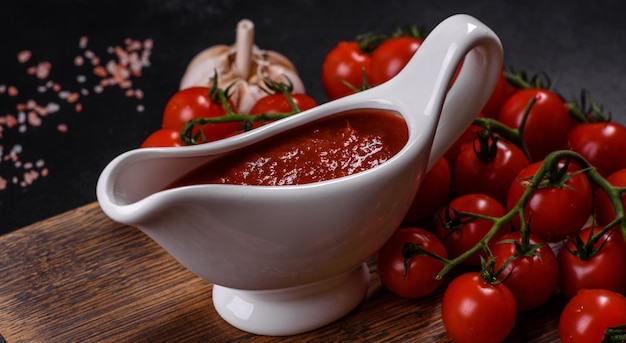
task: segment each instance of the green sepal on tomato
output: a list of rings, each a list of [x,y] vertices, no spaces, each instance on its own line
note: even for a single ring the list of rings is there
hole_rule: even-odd
[[[559,161],[553,165],[544,177],[540,180],[536,190],[531,194],[523,209],[524,223],[522,223],[520,216],[516,215],[512,220],[512,225],[519,230],[524,225],[529,225],[530,231],[548,242],[556,242],[564,239],[582,229],[592,213],[593,199],[591,184],[580,168],[572,162]],[[510,186],[507,197],[507,209],[512,210],[518,203],[532,182],[542,165],[544,161],[539,161],[531,164],[520,171]]]
[[[507,202],[507,193],[510,185],[521,170],[530,164],[529,160],[521,149],[509,142],[492,134],[487,130],[480,130],[471,142],[462,145],[454,163],[454,177],[452,188],[454,194],[459,195],[475,193],[482,193],[493,197],[503,204]]]
[[[220,99],[214,98],[213,88],[203,87],[190,87],[177,92],[171,97],[166,105],[163,115],[162,124],[162,128],[177,130],[180,132],[188,121],[198,118],[210,118],[221,117],[227,114],[227,110]],[[209,124],[203,125],[202,132],[204,137],[203,142],[209,142],[219,140],[230,136],[239,130],[239,123],[235,122]],[[235,106],[229,99],[229,104],[233,112],[238,112]],[[193,134],[198,133],[198,128],[194,128]]]
[[[323,62],[321,70],[321,80],[322,86],[329,100],[334,100],[352,94],[366,86],[364,82],[370,79],[370,74],[371,60],[370,55],[362,50],[356,41],[341,41],[327,53]]]
[[[506,100],[500,109],[497,120],[512,129],[522,129],[523,142],[530,156],[531,161],[540,161],[550,153],[557,150],[566,149],[568,145],[567,137],[569,121],[568,107],[558,94],[549,90],[540,88],[530,88],[517,91]]]
[[[315,99],[308,95],[303,93],[290,93],[289,96],[283,93],[275,93],[264,96],[257,100],[248,113],[249,115],[272,114],[293,114],[316,107],[318,104]],[[254,121],[252,129],[272,121],[261,122],[263,121]]]
[[[607,225],[611,222],[616,219],[616,215],[615,210],[608,195],[602,189],[596,189],[595,194],[594,211],[597,224],[602,225]],[[626,187],[626,168],[614,172],[606,178],[606,181],[614,187]],[[621,194],[621,199],[622,207],[626,208],[626,192]]]
[[[472,193],[459,196],[451,200],[447,206],[440,212],[439,217],[436,223],[435,233],[444,244],[451,260],[458,257],[480,242],[491,229],[494,223],[490,220],[465,216],[464,217],[463,212],[496,218],[506,215],[506,211],[503,205],[494,198],[484,194],[476,193]],[[471,255],[461,263],[466,265],[477,266],[481,266],[481,257],[486,260],[487,256],[483,250]],[[510,231],[510,226],[507,224],[495,234],[494,239],[501,236]]]
[[[612,229],[605,233],[591,246],[584,246],[592,234],[600,232],[601,227],[587,227],[579,232],[576,236],[567,240],[559,252],[557,257],[558,261],[559,287],[561,294],[568,298],[575,296],[582,289],[592,289],[596,288],[608,290],[626,295],[626,243],[625,239],[618,230]]]
[[[491,241],[489,245],[494,261],[494,270],[498,271],[498,278],[513,292],[519,311],[526,311],[539,308],[549,300],[556,291],[558,280],[558,265],[556,255],[550,246],[543,240],[537,236],[529,233],[526,237],[519,230],[504,235]]]
[[[421,298],[430,294],[443,284],[444,278],[438,279],[436,277],[443,267],[443,262],[434,257],[435,255],[445,259],[447,255],[446,249],[439,239],[432,233],[424,229],[415,227],[403,227],[396,230],[385,244],[379,250],[376,255],[377,269],[382,284],[396,295],[409,298]]]

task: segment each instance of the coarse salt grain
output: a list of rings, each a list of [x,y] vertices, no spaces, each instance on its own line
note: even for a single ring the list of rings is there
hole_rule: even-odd
[[[67,102],[70,103],[75,103],[80,98],[80,94],[76,92],[71,92],[66,99]]]
[[[18,96],[19,92],[17,88],[17,87],[10,85],[7,90],[7,94],[12,97]]]
[[[79,67],[84,65],[86,58],[94,66],[93,73],[102,79],[93,86],[94,93],[101,93],[105,86],[115,86],[125,90],[124,95],[130,98],[143,99],[144,95],[140,89],[132,89],[133,83],[130,77],[140,77],[143,68],[151,65],[149,59],[153,45],[152,38],[143,41],[126,38],[123,46],[109,46],[106,50],[118,60],[111,60],[101,66],[101,59],[91,50],[86,50],[88,41],[87,36],[80,36],[79,41],[79,47],[84,50],[82,54],[74,57],[74,65]],[[60,110],[61,106],[56,103],[48,103],[45,107],[40,105],[35,100],[31,99],[23,103],[16,104],[17,116],[8,113],[0,117],[0,139],[4,130],[15,128],[20,132],[25,132],[30,127],[36,127],[42,124],[43,118]],[[34,65],[27,66],[26,73],[46,82],[35,87],[40,94],[51,90],[68,103],[73,103],[75,112],[82,112],[82,105],[78,101],[81,96],[86,96],[91,92],[86,88],[82,88],[78,91],[67,90],[51,80],[46,80],[50,75],[53,65],[47,61],[42,61]],[[13,183],[25,187],[29,185],[39,177],[48,175],[49,171],[45,168],[43,159],[38,160],[35,164],[31,162],[22,162],[19,155],[22,151],[22,145],[14,145],[8,154],[3,154],[4,147],[0,144],[0,160],[10,160],[15,166],[28,171],[20,176],[15,176],[11,179]],[[7,94],[15,98],[19,93],[17,87],[4,84],[0,84],[0,94]],[[18,63],[25,63],[31,60],[33,53],[29,50],[21,50],[17,56]],[[80,74],[76,77],[76,81],[83,83],[88,81],[88,76]],[[57,131],[62,132],[68,132],[67,124],[57,124]],[[0,190],[6,188],[8,180],[0,176]],[[136,106],[138,112],[144,112],[144,105],[140,104]]]
[[[78,67],[84,65],[84,58],[81,56],[76,56],[74,59],[74,65]]]
[[[107,72],[105,68],[99,65],[99,66],[94,67],[93,70],[94,75],[98,76],[99,77],[103,78],[107,76]]]
[[[144,95],[143,91],[140,89],[135,89],[135,92],[134,92],[136,99],[140,99],[139,100],[143,99]]]
[[[36,112],[32,111],[31,110],[28,114],[28,123],[32,126],[33,126],[37,127],[41,125],[42,121],[41,119]]]
[[[23,50],[18,53],[17,58],[19,63],[26,63],[31,58],[32,54],[33,53],[29,50]]]
[[[47,78],[49,74],[52,67],[50,63],[46,61],[42,62],[40,62],[37,66],[35,74],[37,78],[42,79],[42,80]]]
[[[54,113],[60,110],[60,105],[57,103],[51,102],[46,105],[46,111],[49,113]]]
[[[79,48],[81,49],[85,49],[87,47],[88,41],[88,37],[86,36],[81,36],[79,39]]]

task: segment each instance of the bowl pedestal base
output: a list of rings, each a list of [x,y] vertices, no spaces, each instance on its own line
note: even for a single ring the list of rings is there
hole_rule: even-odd
[[[335,321],[348,313],[358,305],[364,298],[367,292],[369,284],[369,270],[365,262],[355,268],[334,277],[309,284],[274,290],[240,290],[217,285],[213,285],[213,301],[215,309],[222,318],[235,327],[244,331],[259,335],[278,336],[294,335],[315,329]]]

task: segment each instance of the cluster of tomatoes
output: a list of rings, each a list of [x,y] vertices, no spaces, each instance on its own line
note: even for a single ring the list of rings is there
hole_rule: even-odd
[[[606,335],[618,340],[626,335],[626,223],[623,213],[626,202],[626,156],[621,149],[626,146],[626,127],[611,120],[585,94],[580,101],[565,101],[560,94],[540,84],[539,79],[503,71],[490,99],[472,125],[425,176],[401,228],[397,230],[377,254],[377,268],[382,284],[400,297],[423,298],[443,287],[442,320],[449,337],[459,342],[501,342],[512,332],[519,311],[529,311],[542,307],[552,296],[567,299],[559,323],[559,334],[565,342],[599,342]],[[255,127],[261,122],[258,118],[272,113],[290,115],[318,105],[309,95],[277,91],[260,98],[248,113],[239,113],[223,91],[204,87],[194,87],[179,91],[169,100],[163,115],[162,127],[147,138],[141,147],[175,146],[219,140]],[[322,85],[330,101],[382,83],[399,72],[420,47],[424,37],[415,31],[389,36],[363,36],[354,41],[343,41],[327,53],[321,72]]]
[[[414,298],[424,297],[445,286],[442,307],[442,319],[449,337],[459,342],[501,342],[508,336],[514,327],[518,312],[541,308],[552,296],[568,299],[559,324],[559,333],[565,342],[599,342],[606,333],[622,338],[626,333],[626,226],[623,207],[626,202],[626,156],[621,149],[626,146],[626,127],[605,117],[598,104],[585,105],[589,94],[583,94],[582,101],[565,101],[560,94],[542,85],[537,76],[528,80],[524,74],[513,74],[503,71],[490,99],[473,124],[426,175],[405,220],[405,226],[397,230],[377,254],[377,268],[383,285],[399,296]],[[322,83],[329,99],[335,99],[362,89],[375,86],[394,76],[408,61],[422,42],[416,37],[391,37],[371,47],[357,41],[341,42],[327,54],[322,69]],[[446,277],[450,270],[463,270],[452,277]]]
[[[259,98],[247,113],[240,113],[234,103],[228,99],[228,91],[213,87],[192,87],[180,90],[169,99],[163,112],[162,127],[151,134],[141,144],[141,148],[154,147],[166,147],[187,145],[215,141],[226,138],[251,129],[271,120],[273,114],[277,114],[277,118],[289,115],[312,108],[318,105],[316,101],[308,95],[303,93],[293,94],[289,85],[281,83],[268,83],[265,96]]]

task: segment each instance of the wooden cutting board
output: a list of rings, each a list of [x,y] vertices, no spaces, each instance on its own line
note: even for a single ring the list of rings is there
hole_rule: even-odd
[[[9,343],[28,342],[314,342],[448,342],[440,317],[441,290],[424,300],[414,300],[397,297],[381,286],[374,263],[370,260],[371,282],[368,294],[359,307],[338,321],[308,333],[287,337],[269,337],[252,335],[234,328],[221,319],[212,306],[212,285],[187,270],[138,229],[111,221],[101,210],[97,203],[93,203],[0,237],[0,336]],[[539,310],[520,314],[509,342],[559,342],[556,327],[562,301],[555,299]]]

